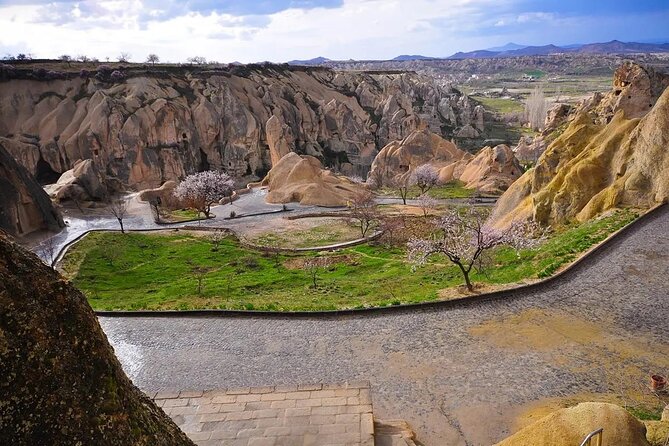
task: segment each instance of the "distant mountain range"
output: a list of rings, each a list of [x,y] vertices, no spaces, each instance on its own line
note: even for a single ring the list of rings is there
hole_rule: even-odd
[[[500,47],[483,50],[477,50],[469,52],[457,52],[446,59],[488,58],[499,57],[510,57],[544,55],[565,53],[588,54],[613,54],[646,53],[664,53],[669,52],[669,43],[656,44],[651,43],[623,42],[616,40],[603,43],[582,44],[561,46],[552,45],[538,46],[523,46],[512,43]]]
[[[557,46],[552,44],[541,46],[522,45],[511,42],[501,46],[467,52],[458,52],[448,57],[432,57],[420,55],[400,55],[390,60],[397,62],[428,60],[451,59],[491,58],[533,56],[570,53],[577,54],[621,54],[644,53],[669,53],[669,43],[653,43],[623,42],[616,40],[604,43],[576,44]],[[286,63],[293,65],[299,65],[314,66],[326,64],[334,61],[324,57],[317,57],[309,60],[293,60]]]

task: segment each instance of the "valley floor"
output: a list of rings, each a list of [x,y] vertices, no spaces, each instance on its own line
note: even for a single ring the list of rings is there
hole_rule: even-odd
[[[631,407],[653,412],[660,403],[646,390],[648,375],[669,370],[669,324],[669,286],[666,279],[669,268],[669,207],[665,207],[560,278],[535,291],[509,293],[502,299],[462,304],[449,309],[427,308],[338,317],[177,317],[100,317],[100,322],[129,376],[141,389],[193,389],[367,380],[371,381],[375,414],[384,418],[406,418],[426,445],[489,445],[504,438],[547,408],[585,400],[613,400]]]

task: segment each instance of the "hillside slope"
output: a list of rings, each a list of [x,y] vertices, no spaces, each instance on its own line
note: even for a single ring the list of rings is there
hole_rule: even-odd
[[[647,70],[635,64],[630,63],[622,66],[616,71],[613,90],[603,97],[597,96],[582,105],[564,132],[550,145],[539,159],[535,168],[529,170],[505,192],[498,202],[491,217],[494,224],[504,226],[514,219],[532,218],[544,225],[565,223],[571,220],[587,220],[609,209],[621,206],[630,206],[646,208],[669,200],[669,76]]]

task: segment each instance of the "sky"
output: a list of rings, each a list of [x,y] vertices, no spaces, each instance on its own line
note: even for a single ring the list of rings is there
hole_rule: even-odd
[[[179,62],[194,56],[204,57],[209,61],[246,63],[265,61],[282,62],[321,56],[338,60],[389,59],[401,54],[418,54],[443,58],[457,52],[500,46],[510,42],[526,45],[593,43],[613,40],[669,43],[669,0],[547,0],[541,1],[519,0],[236,0],[219,1],[199,0],[116,0],[86,1],[0,0],[0,57],[10,54],[26,53],[35,58],[54,58],[64,54],[114,60],[122,53],[130,53],[132,62],[143,62],[149,53],[157,54],[162,61]]]

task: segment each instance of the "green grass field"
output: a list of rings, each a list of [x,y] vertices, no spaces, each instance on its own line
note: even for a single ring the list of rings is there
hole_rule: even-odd
[[[344,242],[355,240],[361,238],[361,231],[357,226],[349,224],[344,219],[333,219],[326,224],[316,226],[303,230],[264,233],[250,241],[254,244],[268,246],[275,246],[287,248],[298,248],[324,246]]]
[[[454,180],[443,185],[436,186],[430,189],[427,193],[430,196],[437,199],[449,199],[470,198],[475,192],[476,190],[464,188],[464,183],[458,180]],[[379,192],[381,195],[399,197],[399,190],[392,188],[384,187]],[[419,189],[416,185],[409,188],[407,196],[408,199],[415,199],[421,194]]]
[[[480,96],[473,97],[478,102],[482,104],[488,110],[502,114],[505,114],[524,111],[524,104],[516,100],[503,98],[492,98]]]
[[[305,259],[319,255],[315,253],[295,256],[265,254],[244,248],[232,237],[225,238],[215,252],[207,236],[171,231],[158,233],[137,233],[97,232],[91,233],[70,249],[60,265],[61,269],[86,295],[94,309],[114,310],[211,308],[285,311],[308,310],[323,310],[394,305],[438,299],[438,290],[461,285],[462,278],[457,268],[440,257],[433,257],[431,262],[413,272],[406,261],[404,248],[388,248],[382,245],[365,245],[322,255],[331,257],[332,265],[317,272],[317,287],[313,287],[310,272],[301,267]],[[492,265],[485,275],[473,274],[472,281],[493,284],[515,283],[527,279],[549,276],[561,266],[572,261],[581,253],[637,217],[632,211],[619,211],[607,217],[560,230],[538,248],[517,253],[510,249],[500,249],[494,253]]]

